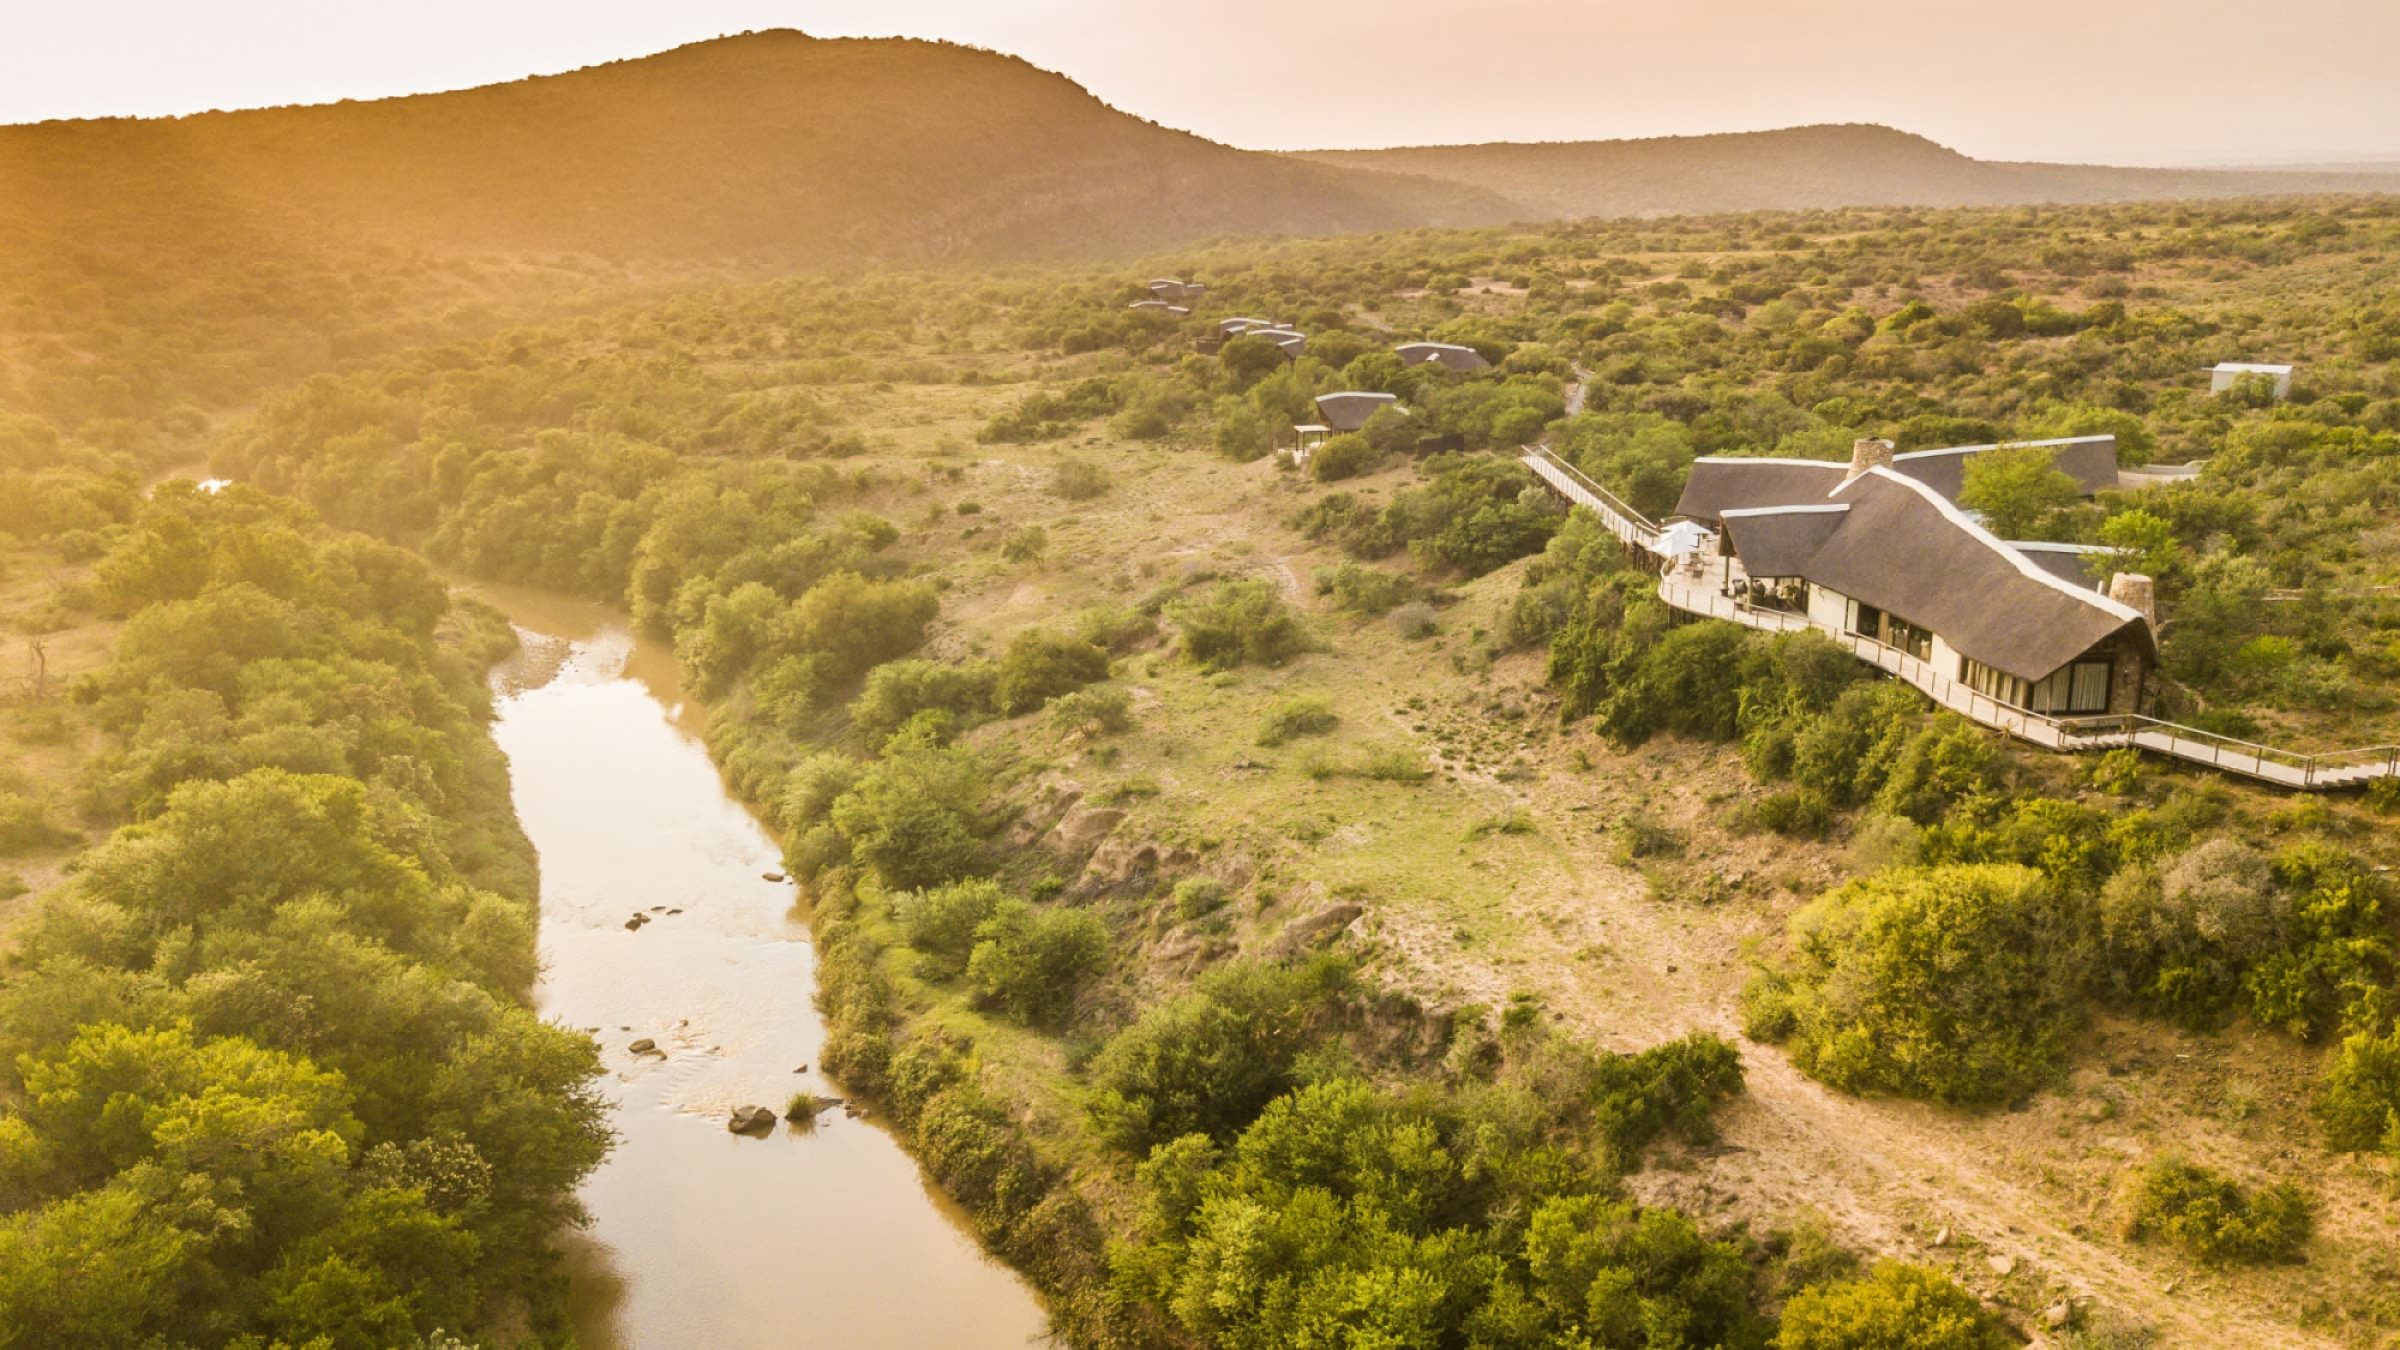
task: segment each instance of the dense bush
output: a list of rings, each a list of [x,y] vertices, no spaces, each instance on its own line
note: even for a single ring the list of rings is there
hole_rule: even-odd
[[[1309,476],[1320,482],[1331,482],[1360,476],[1377,469],[1384,456],[1366,437],[1353,433],[1332,437],[1314,451],[1308,459]]]
[[[424,566],[384,546],[328,535],[256,493],[199,494],[167,485],[115,544],[111,596],[129,615],[115,655],[86,687],[112,744],[94,771],[93,810],[142,816],[90,851],[17,933],[20,964],[0,991],[0,1342],[43,1345],[177,1343],[416,1344],[431,1336],[567,1335],[550,1238],[579,1215],[574,1191],[610,1146],[592,1040],[543,1020],[524,1002],[536,972],[530,850],[510,823],[505,765],[485,735],[481,665],[508,644],[489,611],[454,610]]]
[[[1864,1276],[1803,1290],[1786,1304],[1775,1345],[1780,1350],[2006,1350],[2017,1341],[1985,1311],[1975,1297],[1941,1272],[1908,1263],[1884,1260]]]
[[[986,879],[971,879],[920,891],[904,893],[894,898],[893,907],[909,945],[927,957],[927,972],[937,978],[952,978],[964,972],[981,927],[1008,897],[996,883]]]
[[[1000,662],[993,692],[994,703],[1004,715],[1017,716],[1039,710],[1048,700],[1108,677],[1109,653],[1081,638],[1059,636],[1039,630],[1026,630],[1012,639]]]
[[[1270,710],[1257,739],[1261,746],[1276,747],[1301,738],[1328,734],[1339,725],[1339,717],[1329,700],[1320,696],[1302,695],[1282,700]]]
[[[1384,570],[1346,561],[1330,569],[1320,569],[1316,579],[1318,593],[1330,597],[1337,607],[1354,614],[1372,617],[1381,615],[1415,596],[1420,588],[1409,578]]]
[[[1574,1056],[1537,1034],[1521,1034],[1492,1084],[1454,1095],[1382,1092],[1352,1077],[1336,1077],[1275,1096],[1228,1144],[1191,1132],[1154,1147],[1137,1173],[1145,1195],[1144,1239],[1115,1253],[1118,1287],[1212,1344],[1267,1348],[1315,1342],[1397,1344],[1652,1344],[1663,1327],[1678,1345],[1765,1346],[1772,1327],[1753,1307],[1749,1267],[1737,1245],[1707,1240],[1680,1214],[1641,1207],[1612,1193],[1607,1181],[1659,1121],[1679,1121],[1704,1131],[1733,1052],[1705,1039],[1661,1050],[1721,1066],[1694,1081],[1609,1058]],[[1603,1147],[1579,1166],[1575,1154],[1592,1142]]]
[[[981,762],[970,751],[928,747],[901,749],[873,765],[831,805],[830,820],[854,857],[869,868],[887,888],[912,889],[939,885],[981,871],[986,861],[982,840],[985,775]]]
[[[1895,870],[1856,881],[1821,896],[1794,916],[1790,925],[1791,956],[1783,966],[1757,974],[1744,996],[1748,1032],[1761,1039],[1784,1042],[1803,1071],[1845,1091],[1891,1093],[1966,1104],[2006,1101],[2041,1087],[2053,1078],[2081,1021],[2080,1002],[2090,956],[2077,916],[2051,883],[2031,869],[1997,864]]]
[[[2168,1156],[2152,1162],[2131,1179],[2126,1234],[2136,1240],[2156,1237],[2178,1246],[2194,1258],[2208,1265],[2257,1264],[2297,1259],[2313,1228],[2313,1207],[2307,1196],[2289,1182],[2247,1192],[2224,1174]]]
[[[906,659],[887,662],[872,669],[860,694],[848,707],[853,724],[873,743],[880,743],[921,712],[939,711],[964,721],[991,708],[999,671],[989,662],[954,663],[920,659]]]
[[[1205,668],[1220,669],[1246,664],[1279,665],[1306,649],[1308,638],[1302,623],[1272,584],[1259,579],[1220,581],[1199,597],[1177,601],[1167,613],[1182,633],[1186,651]]]
[[[1293,968],[1245,964],[1222,967],[1205,974],[1192,991],[1154,1006],[1110,1040],[1090,1066],[1096,1092],[1090,1114],[1103,1138],[1138,1157],[1153,1146],[1195,1132],[1226,1141],[1276,1096],[1293,1086],[1293,1065],[1339,1017],[1351,977],[1346,965],[1328,956]]]
[[[2381,1033],[2359,1032],[2346,1039],[2328,1066],[2316,1109],[2325,1129],[2327,1145],[2335,1150],[2377,1153],[2400,1160],[2400,1029]]]
[[[978,995],[1021,1022],[1055,1025],[1072,1008],[1085,983],[1105,966],[1108,954],[1107,930],[1095,915],[1080,910],[1036,908],[1021,901],[1002,900],[978,926],[966,971],[968,981]]]

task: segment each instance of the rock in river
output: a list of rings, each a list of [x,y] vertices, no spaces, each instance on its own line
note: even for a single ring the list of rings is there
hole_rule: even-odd
[[[655,1052],[657,1048],[654,1039],[645,1037],[634,1040],[627,1047],[629,1052],[637,1054],[645,1054]]]
[[[764,1106],[751,1105],[738,1108],[732,1113],[727,1127],[733,1133],[747,1135],[761,1135],[771,1132],[777,1123],[776,1113]]]
[[[786,875],[779,871],[769,871],[761,874],[763,879],[772,883],[782,883],[786,881]]]

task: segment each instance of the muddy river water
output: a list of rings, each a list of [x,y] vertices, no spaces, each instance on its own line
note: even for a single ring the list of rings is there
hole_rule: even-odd
[[[735,1137],[724,1124],[734,1106],[757,1103],[780,1111],[795,1091],[839,1095],[817,1069],[824,1030],[813,1005],[813,952],[790,885],[763,879],[781,865],[774,840],[724,789],[699,739],[699,708],[683,703],[670,654],[634,640],[620,615],[538,593],[478,588],[519,626],[523,649],[495,673],[499,742],[510,758],[515,806],[541,858],[542,1012],[569,1025],[597,1030],[619,1145],[582,1192],[594,1222],[574,1243],[572,1307],[585,1346],[1020,1347],[1040,1342],[1045,1316],[1025,1284],[985,1256],[891,1137],[869,1120],[829,1109],[809,1128],[782,1125],[768,1138]],[[635,1055],[626,1047],[646,1037],[661,1053]]]

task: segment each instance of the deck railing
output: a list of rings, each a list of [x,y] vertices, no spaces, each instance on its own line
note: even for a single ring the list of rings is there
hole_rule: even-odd
[[[1521,458],[1528,468],[1571,502],[1592,510],[1622,541],[1653,551],[1661,532],[1658,526],[1617,496],[1550,450],[1546,444],[1524,447]]]
[[[2058,717],[2003,703],[1904,651],[1858,634],[1831,631],[1802,614],[1754,606],[1724,594],[1702,581],[1670,572],[1660,580],[1660,597],[1674,608],[1771,632],[1818,630],[1863,660],[1912,685],[1943,707],[2047,750],[2080,751],[2133,747],[2286,787],[2313,790],[2359,785],[2378,778],[2400,777],[2400,746],[2386,745],[2322,752],[2301,752],[2256,743],[2139,714]]]
[[[1678,609],[1777,633],[1813,629],[1848,648],[1853,654],[1919,689],[1940,706],[2044,748],[2069,752],[2132,747],[2291,788],[2314,790],[2359,785],[2381,778],[2400,778],[2400,744],[2321,752],[2291,751],[2137,714],[2058,717],[2003,703],[1909,653],[1858,634],[1835,631],[1800,613],[1754,606],[1670,565],[1660,579],[1661,600]],[[1619,539],[1655,553],[1660,527],[1543,445],[1524,447],[1522,462],[1568,501],[1594,511]]]

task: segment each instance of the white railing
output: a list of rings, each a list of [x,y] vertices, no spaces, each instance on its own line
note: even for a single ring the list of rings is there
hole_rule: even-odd
[[[1653,551],[1660,535],[1659,527],[1617,496],[1542,445],[1523,447],[1522,462],[1561,496],[1596,513],[1621,541]]]
[[[2380,778],[2400,778],[2400,744],[2321,752],[2300,752],[2259,744],[2137,714],[2055,717],[2001,702],[1904,651],[1856,634],[1834,630],[1800,613],[1752,606],[1670,566],[1660,580],[1660,598],[1676,609],[1776,633],[1813,629],[1848,648],[1855,656],[1916,687],[1939,706],[2043,748],[2070,751],[2133,747],[2286,787],[2309,790],[2358,785]],[[1655,553],[1661,530],[1656,524],[1543,445],[1525,446],[1521,462],[1569,502],[1592,511],[1622,541]]]
[[[2003,703],[1908,653],[1857,634],[1833,631],[1801,614],[1752,606],[1687,577],[1670,573],[1661,579],[1660,598],[1680,610],[1776,633],[1815,629],[1869,663],[1918,689],[1939,706],[2043,748],[2062,751],[2087,751],[2129,746],[2287,787],[2310,790],[2359,785],[2381,777],[2400,777],[2400,746],[2385,745],[2338,751],[2300,752],[2264,745],[2137,714],[2056,717]]]

